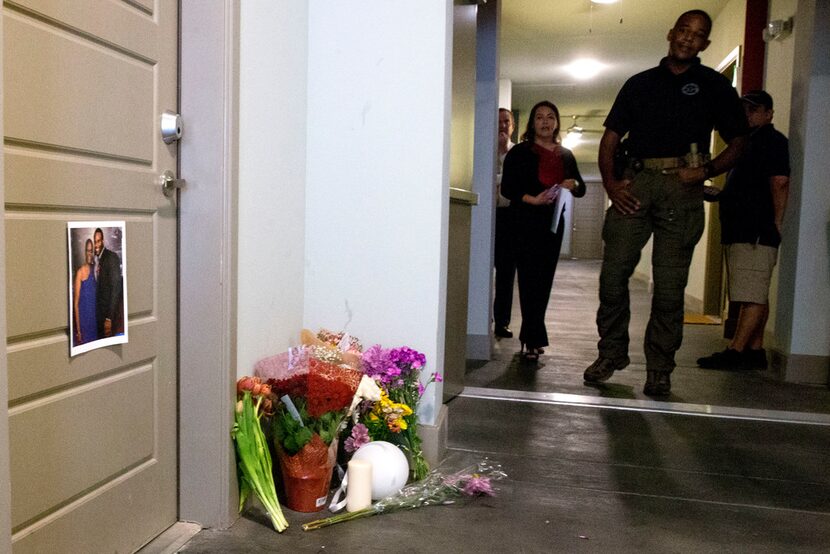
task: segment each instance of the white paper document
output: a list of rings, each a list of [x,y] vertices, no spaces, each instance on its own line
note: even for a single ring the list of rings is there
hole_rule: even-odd
[[[561,188],[554,204],[554,213],[551,226],[551,230],[554,234],[558,231],[559,223],[566,204],[567,204],[571,195],[570,191],[564,188]]]

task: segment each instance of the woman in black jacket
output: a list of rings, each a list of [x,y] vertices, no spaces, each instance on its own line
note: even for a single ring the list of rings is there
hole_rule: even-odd
[[[536,104],[531,110],[522,142],[511,148],[504,161],[501,189],[502,194],[511,200],[510,208],[514,219],[516,259],[522,323],[519,338],[522,346],[521,353],[525,361],[537,361],[545,346],[549,344],[544,320],[564,232],[564,212],[555,226],[553,220],[556,201],[562,189],[567,189],[575,198],[584,196],[586,189],[572,152],[560,145],[560,120],[558,108],[548,100]]]

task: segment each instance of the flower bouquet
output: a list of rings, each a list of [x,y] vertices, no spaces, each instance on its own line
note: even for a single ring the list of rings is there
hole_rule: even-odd
[[[346,365],[320,359],[312,348],[303,345],[291,353],[291,363],[287,364],[282,374],[276,374],[268,381],[279,401],[273,421],[274,442],[282,474],[286,497],[285,505],[296,511],[307,512],[318,511],[324,507],[329,490],[330,481],[336,457],[339,432],[346,418],[362,377],[361,372]]]
[[[267,441],[263,432],[261,420],[271,414],[273,404],[270,386],[262,383],[258,378],[244,377],[237,382],[238,401],[235,412],[235,421],[232,434],[236,447],[236,452],[240,502],[239,507],[240,512],[251,491],[255,493],[266,509],[276,531],[281,532],[288,527],[287,521],[282,513],[273,480],[272,461]]]
[[[341,514],[307,523],[302,526],[305,531],[315,530],[338,523],[401,510],[413,509],[433,505],[451,504],[458,498],[465,496],[493,496],[495,491],[491,482],[507,477],[500,465],[485,459],[478,464],[449,475],[444,475],[436,470],[429,472],[423,479],[406,486],[397,493],[380,500],[366,509]]]
[[[362,368],[366,375],[374,379],[382,390],[380,400],[372,403],[364,403],[363,409],[358,414],[358,423],[354,425],[343,447],[349,452],[353,452],[370,440],[383,440],[397,445],[407,454],[410,464],[411,475],[414,480],[421,480],[429,473],[429,466],[423,456],[421,448],[421,440],[418,434],[416,408],[426,386],[420,382],[420,373],[427,361],[424,355],[408,347],[402,347],[394,349],[384,349],[376,344],[362,354]],[[437,373],[433,373],[426,384],[442,380]]]

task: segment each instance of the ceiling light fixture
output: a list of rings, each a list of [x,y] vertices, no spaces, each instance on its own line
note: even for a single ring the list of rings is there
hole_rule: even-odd
[[[616,3],[619,1],[617,0],[591,0],[592,3],[597,4],[611,4]]]
[[[586,80],[594,77],[600,73],[606,66],[594,59],[577,59],[563,67],[572,77],[578,80]]]
[[[562,141],[562,146],[569,149],[572,149],[578,145],[581,141],[583,132],[583,128],[577,125],[577,116],[573,116],[573,122],[571,126],[566,129],[566,134]]]

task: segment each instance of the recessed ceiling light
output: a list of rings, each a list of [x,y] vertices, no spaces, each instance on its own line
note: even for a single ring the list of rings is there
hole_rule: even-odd
[[[578,59],[563,67],[572,77],[578,80],[585,80],[596,76],[601,70],[605,68],[605,65],[593,59]]]

